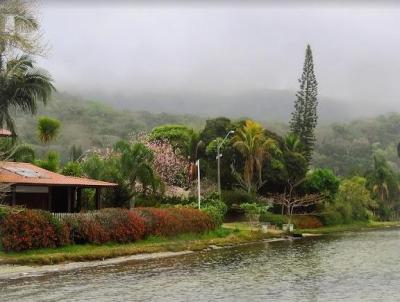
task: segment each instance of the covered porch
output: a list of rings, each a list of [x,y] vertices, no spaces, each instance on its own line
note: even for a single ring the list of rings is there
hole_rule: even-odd
[[[28,208],[45,210],[57,213],[66,213],[77,212],[82,208],[83,204],[82,194],[84,189],[93,189],[95,192],[93,199],[94,205],[96,209],[102,209],[101,195],[105,188],[115,188],[118,184],[84,178],[66,176],[43,169],[28,163],[6,162],[0,162],[0,183],[7,186],[5,200],[7,204],[15,206],[24,206]]]
[[[16,185],[12,185],[10,188],[10,193],[7,199],[7,204],[14,206],[23,206],[28,208],[45,210],[58,213],[66,213],[79,212],[83,206],[88,206],[83,204],[82,195],[82,191],[85,189],[95,189],[94,200],[95,209],[101,209],[102,207],[101,197],[102,191],[102,187],[63,186],[38,186]]]

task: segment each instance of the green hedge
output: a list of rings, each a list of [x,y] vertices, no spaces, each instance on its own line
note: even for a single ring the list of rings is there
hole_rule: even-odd
[[[229,191],[222,191],[222,201],[227,205],[230,207],[235,204],[239,205],[243,203],[253,203],[254,201],[254,196],[242,190],[233,190]]]
[[[280,227],[284,224],[288,223],[288,219],[287,216],[278,214],[276,214],[269,212],[265,212],[267,213],[263,213],[260,217],[260,221],[263,222],[268,222],[272,224],[276,225]]]

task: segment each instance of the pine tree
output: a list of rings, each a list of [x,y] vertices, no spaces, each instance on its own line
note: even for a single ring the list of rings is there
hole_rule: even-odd
[[[312,156],[313,149],[315,141],[315,136],[314,131],[317,124],[317,107],[318,103],[317,98],[318,90],[317,88],[318,84],[314,72],[314,67],[312,53],[310,45],[307,45],[305,60],[303,68],[303,72],[299,80],[300,88],[296,95],[296,100],[294,105],[295,109],[290,122],[290,126],[291,132],[295,133],[301,140],[304,150],[304,154],[309,164],[310,163]]]

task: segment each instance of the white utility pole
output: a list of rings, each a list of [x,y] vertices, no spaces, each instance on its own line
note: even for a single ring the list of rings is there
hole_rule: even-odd
[[[197,170],[198,189],[198,207],[200,210],[201,206],[201,192],[200,175],[200,162],[199,158],[196,162]]]
[[[229,131],[221,142],[217,147],[217,158],[216,156],[217,162],[217,178],[218,192],[220,199],[221,197],[221,191],[220,166],[220,159],[222,156],[220,150],[223,144],[228,137],[229,135],[234,134],[234,131],[232,130],[230,131]]]

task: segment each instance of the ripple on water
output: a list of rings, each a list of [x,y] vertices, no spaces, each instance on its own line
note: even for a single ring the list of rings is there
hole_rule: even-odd
[[[158,301],[319,301],[400,301],[400,294],[397,288],[400,277],[400,266],[398,254],[400,250],[400,230],[385,230],[307,239],[288,242],[265,243],[191,254],[173,258],[158,259],[142,262],[129,262],[116,265],[84,269],[4,282],[0,284],[1,301]]]

